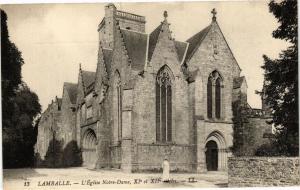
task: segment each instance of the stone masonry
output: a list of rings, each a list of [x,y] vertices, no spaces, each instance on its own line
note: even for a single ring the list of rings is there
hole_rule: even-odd
[[[216,15],[214,9],[211,23],[205,28],[184,42],[177,41],[172,37],[168,21],[168,13],[164,12],[162,21],[150,35],[145,33],[145,17],[117,10],[113,4],[107,4],[105,8],[105,16],[98,26],[99,38],[99,46],[96,72],[86,71],[80,67],[77,84],[65,83],[58,117],[46,120],[49,108],[42,115],[42,120],[39,127],[38,140],[36,147],[36,152],[43,161],[46,149],[55,150],[49,146],[48,140],[42,140],[49,134],[43,131],[48,130],[53,119],[59,120],[58,130],[63,156],[63,163],[70,166],[77,164],[93,168],[117,168],[128,172],[151,171],[160,171],[163,158],[169,159],[172,171],[196,172],[204,172],[208,170],[227,170],[227,157],[231,155],[230,148],[233,142],[232,103],[241,97],[247,88],[245,78],[240,75],[241,70],[228,45],[217,22]]]
[[[228,173],[228,183],[229,187],[248,187],[277,186],[289,186],[300,185],[300,172],[299,157],[291,157],[287,158],[283,157],[233,157],[229,158],[228,165],[229,166]]]

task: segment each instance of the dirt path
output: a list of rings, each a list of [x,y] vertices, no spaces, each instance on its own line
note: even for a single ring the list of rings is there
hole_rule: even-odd
[[[138,187],[140,188],[155,187],[159,188],[170,187],[227,187],[227,173],[221,172],[210,172],[203,174],[186,174],[172,173],[170,177],[172,178],[171,183],[164,183],[160,181],[161,174],[153,173],[124,173],[118,170],[91,170],[84,168],[74,168],[52,169],[26,169],[8,169],[3,171],[4,177],[4,190],[33,189],[87,189],[112,188],[117,188]]]

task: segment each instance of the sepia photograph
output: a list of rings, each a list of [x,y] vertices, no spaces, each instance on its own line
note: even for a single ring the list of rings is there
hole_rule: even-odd
[[[246,1],[204,1],[114,2],[38,3],[0,4],[1,14],[1,105],[3,189],[14,190],[136,188],[222,188],[245,187],[291,187],[300,186],[298,81],[298,9],[297,0],[272,0]]]

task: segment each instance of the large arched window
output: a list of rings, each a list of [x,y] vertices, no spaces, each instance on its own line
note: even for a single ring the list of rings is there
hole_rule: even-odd
[[[173,76],[171,71],[167,66],[163,66],[160,70],[157,75],[156,82],[156,140],[160,142],[168,142],[172,141],[172,84]]]
[[[221,117],[221,113],[222,95],[221,91],[222,87],[222,78],[220,74],[216,71],[213,71],[209,76],[207,84],[207,117],[210,118],[215,118],[220,119]]]

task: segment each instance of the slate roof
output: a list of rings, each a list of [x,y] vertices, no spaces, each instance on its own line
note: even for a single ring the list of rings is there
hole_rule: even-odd
[[[95,74],[96,74],[95,72],[87,71],[82,70],[82,75],[84,86],[87,88],[88,87],[94,82],[95,78]]]
[[[199,47],[203,40],[206,36],[211,27],[211,25],[208,26],[193,36],[186,41],[190,44],[189,45],[186,56],[186,60],[190,59],[193,54],[194,51]]]
[[[163,23],[161,23],[149,36],[148,54],[148,60],[150,61],[152,57],[156,44],[158,40],[159,35],[161,31]]]
[[[182,61],[182,60],[184,56],[184,54],[188,45],[186,42],[175,41],[175,46],[179,60],[181,63]]]
[[[72,104],[76,104],[77,94],[77,84],[73,83],[70,83],[66,82],[65,81],[64,86],[69,96],[70,100]]]
[[[142,70],[144,67],[146,59],[147,43],[147,34],[124,29],[120,29],[123,37],[128,54],[129,57],[132,61],[132,67],[133,69]]]
[[[240,77],[234,78],[233,83],[233,89],[240,88],[242,84],[245,79],[245,77],[244,76]]]

